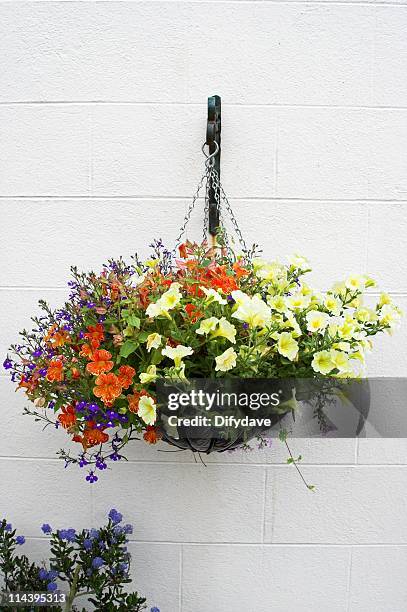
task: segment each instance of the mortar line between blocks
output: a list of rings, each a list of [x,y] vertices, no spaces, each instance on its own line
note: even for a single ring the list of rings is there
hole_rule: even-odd
[[[172,101],[164,102],[126,99],[120,100],[53,100],[0,100],[0,106],[98,106],[131,106],[164,107],[182,106],[187,107],[205,107],[205,103],[190,101]],[[407,106],[382,105],[338,104],[296,103],[276,103],[262,102],[256,103],[241,101],[243,102],[222,102],[222,107],[247,108],[272,108],[295,109],[299,108],[320,109],[368,110],[380,110],[403,111],[407,110]],[[398,6],[407,9],[407,3],[378,2],[374,3],[370,2],[339,2],[324,0],[318,2],[306,0],[299,2],[295,0],[259,0],[263,3],[268,1],[276,4],[303,5],[319,4],[323,6],[341,5],[346,6],[364,6],[370,8],[384,6]],[[234,4],[244,4],[244,0],[233,1]],[[257,0],[247,0],[251,3]],[[190,2],[195,0],[186,0]]]
[[[302,462],[303,467],[331,469],[345,468],[360,469],[378,468],[399,469],[407,467],[407,463],[393,463],[389,464],[383,463],[366,463],[362,464],[348,463],[308,463]],[[293,466],[284,462],[267,463],[263,462],[250,463],[241,461],[228,463],[216,462],[207,462],[206,468],[216,467],[229,468],[245,467],[250,468],[270,468],[292,470]],[[5,461],[47,462],[62,465],[62,461],[59,457],[43,456],[24,456],[0,455],[0,462]],[[125,465],[133,464],[152,465],[184,465],[196,466],[197,469],[201,467],[200,464],[196,464],[192,459],[187,461],[143,459],[138,460],[132,459],[128,459]]]
[[[129,539],[130,544],[138,544],[175,546],[179,548],[184,548],[188,546],[197,547],[205,546],[230,547],[269,548],[342,548],[346,549],[381,548],[389,548],[398,547],[407,548],[407,542],[364,543],[331,543],[323,542],[319,543],[309,542],[264,542],[266,543],[252,542],[212,541],[184,541],[162,540],[141,540]],[[26,541],[50,541],[46,536],[26,536]]]
[[[407,463],[393,463],[389,464],[383,463],[357,463],[308,463],[302,462],[302,467],[313,468],[336,469],[346,468],[357,469],[374,469],[376,468],[395,469],[407,468]],[[266,468],[292,470],[293,466],[284,462],[266,463],[249,463],[243,461],[230,463],[209,462],[205,465],[208,470],[212,467],[233,468],[241,467],[252,468]],[[140,460],[128,459],[125,465],[160,465],[183,466],[187,465],[192,466],[196,466],[197,469],[201,467],[200,464],[196,464],[192,459],[188,461],[183,461],[142,459]],[[39,462],[58,463],[62,466],[62,461],[59,457],[22,456],[0,455],[0,462],[13,461]]]
[[[276,117],[276,124],[275,147],[274,171],[274,197],[277,197],[278,191],[279,164],[279,149],[280,127],[280,115],[277,110]]]
[[[184,544],[182,543],[180,547],[179,568],[179,612],[183,612],[183,582],[184,578],[183,573],[183,560],[184,548]]]
[[[263,502],[261,522],[261,542],[264,543],[265,539],[265,531],[266,509],[267,490],[268,480],[268,473],[267,466],[264,467],[263,491]]]
[[[353,548],[352,545],[350,548],[349,555],[348,577],[347,578],[347,612],[350,612],[351,598],[352,573],[353,557]]]
[[[84,193],[79,195],[65,194],[52,195],[39,193],[37,194],[0,194],[0,200],[65,200],[69,201],[94,200],[118,200],[167,201],[185,201],[187,205],[191,198],[191,195],[137,194],[94,194]],[[252,201],[301,203],[309,203],[336,204],[340,205],[347,204],[363,203],[382,204],[407,204],[406,198],[354,197],[355,198],[328,197],[324,198],[318,197],[305,197],[257,195],[237,196],[228,196],[229,201],[241,201],[248,202]],[[198,200],[204,200],[201,196]]]

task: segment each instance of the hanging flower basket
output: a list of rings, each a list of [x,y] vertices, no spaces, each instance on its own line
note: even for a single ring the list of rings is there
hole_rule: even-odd
[[[213,437],[207,427],[199,437],[183,426],[173,433],[161,425],[156,392],[156,380],[245,379],[346,377],[356,375],[374,334],[391,329],[402,313],[386,294],[382,294],[375,306],[363,306],[362,293],[375,282],[364,275],[352,276],[337,284],[325,295],[314,292],[302,279],[310,268],[306,258],[295,256],[286,264],[261,260],[256,247],[247,248],[222,187],[214,163],[215,152],[207,158],[205,174],[200,185],[206,185],[204,234],[202,243],[182,242],[186,226],[200,194],[199,188],[192,200],[174,250],[168,251],[159,240],[152,243],[152,257],[142,262],[136,257],[129,263],[110,260],[99,273],[72,271],[69,300],[60,309],[52,310],[41,300],[42,315],[34,318],[34,330],[21,332],[21,341],[12,346],[4,364],[12,379],[34,405],[24,411],[48,425],[63,429],[79,448],[78,457],[60,450],[64,462],[87,466],[87,481],[98,480],[97,471],[124,457],[124,446],[137,439],[153,445],[160,439],[175,447],[203,453],[221,452],[245,445],[255,435],[263,442],[261,426],[226,437]],[[219,219],[216,243],[208,238],[210,204],[215,192]],[[281,417],[282,411],[273,416],[275,424]],[[240,247],[232,243],[233,232]],[[233,231],[226,231],[229,218]]]

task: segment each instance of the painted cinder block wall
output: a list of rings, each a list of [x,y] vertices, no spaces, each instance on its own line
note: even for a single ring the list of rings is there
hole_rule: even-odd
[[[110,256],[144,252],[153,235],[172,242],[201,172],[207,95],[221,94],[223,105],[222,179],[248,241],[263,244],[265,255],[282,257],[298,251],[313,261],[312,281],[322,290],[350,271],[370,272],[407,311],[407,11],[406,2],[246,1],[204,2],[0,2],[0,208],[1,212],[0,347],[2,355],[44,295],[54,305],[64,300],[69,265],[97,268]],[[131,451],[131,461],[117,466],[94,487],[85,483],[76,470],[65,470],[54,455],[65,439],[20,416],[25,400],[1,373],[0,509],[27,535],[27,547],[41,557],[46,549],[38,527],[46,520],[57,527],[95,524],[115,505],[135,524],[133,549],[136,586],[164,612],[403,612],[407,607],[407,444],[402,440],[304,440],[293,443],[294,450],[304,456],[304,473],[318,488],[313,495],[303,487],[278,444],[270,451],[209,457],[206,469],[187,454],[160,453],[141,444]],[[407,328],[405,322],[396,334],[379,339],[369,364],[371,375],[406,375]],[[194,217],[191,233],[200,231],[202,211]]]

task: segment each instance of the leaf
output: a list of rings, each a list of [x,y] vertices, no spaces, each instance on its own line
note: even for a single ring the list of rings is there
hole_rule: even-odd
[[[138,339],[140,343],[146,342],[149,335],[150,335],[148,331],[142,331],[144,332],[140,332],[139,336],[138,334]]]
[[[125,309],[126,310],[123,310],[121,314],[124,320],[125,319],[127,323],[127,324],[132,326],[138,329],[140,328],[140,324],[141,322],[139,317],[138,317],[129,310]]]
[[[280,430],[279,434],[279,438],[281,442],[286,442],[287,436],[288,435],[286,430]]]
[[[161,353],[161,350],[154,350],[152,353],[150,360],[150,364],[154,365],[158,365],[163,359],[163,357]]]
[[[120,355],[126,358],[136,350],[138,346],[138,343],[132,340],[126,340],[122,346],[121,347],[120,351]]]
[[[127,323],[137,329],[139,329],[141,323],[140,318],[135,315],[132,315],[126,318]]]

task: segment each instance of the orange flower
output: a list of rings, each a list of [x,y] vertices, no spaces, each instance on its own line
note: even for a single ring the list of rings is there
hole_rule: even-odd
[[[124,365],[119,368],[119,370],[118,379],[123,389],[128,389],[132,383],[135,374],[135,370],[132,366]]]
[[[94,427],[89,427],[84,430],[83,436],[78,435],[74,435],[72,439],[75,442],[81,443],[85,451],[89,448],[96,445],[106,443],[109,439],[109,435],[105,433],[102,429],[92,428]]]
[[[64,429],[68,429],[75,425],[77,420],[76,416],[76,412],[72,404],[62,408],[62,414],[58,415],[58,419]]]
[[[29,378],[25,377],[27,376],[22,376],[20,380],[19,384],[17,388],[25,388],[26,390],[26,394],[28,395],[34,391],[38,385],[38,375],[35,374]]]
[[[85,429],[83,437],[87,447],[95,446],[96,445],[106,443],[109,439],[109,435],[102,430],[97,428],[93,429]]]
[[[111,361],[111,353],[103,349],[94,351],[92,357],[92,361],[87,364],[86,370],[92,374],[97,375],[110,371],[113,367],[113,361]]]
[[[239,279],[245,276],[249,275],[249,271],[243,267],[241,266],[239,262],[235,262],[233,265],[233,269],[235,272],[237,278]]]
[[[88,331],[85,335],[86,339],[90,340],[90,343],[93,348],[98,348],[105,337],[103,325],[100,323],[94,326],[88,326]]]
[[[55,324],[49,330],[44,339],[47,343],[54,347],[64,346],[70,340],[69,333],[65,330],[59,330]]]
[[[222,289],[223,292],[228,294],[237,289],[238,287],[235,279],[227,274],[226,266],[217,265],[214,270],[208,270],[208,277],[211,286],[217,288]]]
[[[115,301],[119,298],[120,294],[120,287],[118,283],[116,282],[112,282],[110,286],[110,298],[114,301]]]
[[[66,330],[62,330],[55,332],[55,333],[50,341],[53,347],[60,347],[65,345],[65,344],[69,342],[70,339],[69,334]]]
[[[81,349],[80,354],[81,356],[85,357],[90,360],[92,360],[93,354],[93,348],[88,344],[84,344]]]
[[[187,256],[187,247],[185,243],[182,243],[178,248],[180,257],[183,259],[185,259]]]
[[[197,309],[197,308],[194,304],[190,303],[185,305],[185,309],[187,313],[187,314],[190,318],[192,323],[195,323],[199,318],[203,316],[203,313]]]
[[[153,426],[148,425],[144,434],[143,437],[145,441],[151,444],[155,444],[161,439],[161,435],[159,431]]]
[[[51,382],[57,382],[63,381],[64,378],[63,365],[61,360],[55,360],[51,361],[48,367],[46,375],[46,379]]]
[[[96,385],[93,390],[96,397],[100,397],[105,404],[110,404],[116,400],[120,395],[122,391],[122,387],[117,376],[113,373],[103,373],[98,376],[95,381]]]
[[[72,379],[76,380],[80,378],[80,372],[78,368],[76,367],[72,367],[71,369],[71,373]]]
[[[139,392],[134,390],[134,394],[129,394],[126,398],[128,402],[129,406],[129,411],[133,413],[137,413],[138,409],[139,401],[142,396],[149,396],[151,397],[149,393],[147,391],[143,390]]]
[[[139,393],[135,392],[134,394],[128,394],[126,398],[128,402],[129,407],[129,411],[136,414],[138,411],[138,406],[140,397]]]

